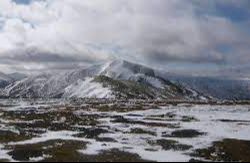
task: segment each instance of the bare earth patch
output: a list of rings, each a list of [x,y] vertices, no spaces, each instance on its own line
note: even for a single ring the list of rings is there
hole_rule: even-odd
[[[5,161],[42,161],[63,162],[67,161],[80,162],[97,162],[101,161],[116,162],[174,161],[250,161],[250,137],[249,133],[250,129],[250,105],[223,105],[169,104],[162,103],[158,106],[156,102],[147,102],[135,101],[128,103],[124,101],[117,102],[93,101],[95,102],[53,101],[5,101],[2,105],[0,99],[0,162]]]

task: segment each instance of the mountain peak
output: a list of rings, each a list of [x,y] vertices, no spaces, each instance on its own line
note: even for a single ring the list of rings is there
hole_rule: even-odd
[[[119,59],[115,59],[106,63],[102,68],[100,75],[102,75],[117,79],[127,80],[131,79],[131,76],[138,75],[142,75],[153,76],[154,78],[155,74],[155,71],[152,69],[142,65],[134,63],[124,60]]]
[[[124,62],[128,62],[128,61],[121,59],[115,59],[108,61],[108,63],[116,65],[117,64],[123,64]]]
[[[128,66],[132,66],[143,67],[147,67],[137,63],[133,63],[133,62],[127,60],[121,59],[114,59],[108,62],[111,66],[126,66],[124,67]]]

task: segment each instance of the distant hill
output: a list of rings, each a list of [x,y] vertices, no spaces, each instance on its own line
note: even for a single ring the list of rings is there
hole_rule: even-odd
[[[169,76],[170,80],[176,83],[182,84],[183,86],[190,87],[209,96],[215,97],[215,98],[223,100],[223,99],[230,100],[250,100],[250,80],[243,80],[229,79],[225,79],[210,77],[199,77],[181,76],[175,75],[177,76]]]
[[[0,88],[3,88],[16,81],[24,79],[26,76],[26,75],[19,73],[7,74],[0,72]]]

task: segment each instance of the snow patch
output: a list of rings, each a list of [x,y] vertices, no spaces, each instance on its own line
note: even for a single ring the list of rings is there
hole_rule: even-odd
[[[0,145],[0,161],[2,159],[3,160],[7,160],[13,162],[14,161],[11,156],[10,156],[6,153],[11,152],[3,149],[4,147],[1,143]]]
[[[19,142],[13,142],[8,144],[11,145],[20,145],[35,144],[45,142],[51,140],[81,140],[83,139],[79,139],[72,136],[76,134],[79,132],[67,131],[47,131],[47,133],[43,134],[39,137],[33,138],[32,139]]]
[[[79,80],[74,84],[71,85],[66,88],[65,87],[65,92],[64,97],[69,97],[86,98],[114,98],[113,94],[112,96],[112,91],[108,88],[104,88],[101,84],[93,81],[93,78],[86,78],[85,81]]]
[[[42,161],[47,158],[51,158],[51,156],[49,155],[44,155],[40,157],[35,157],[29,158],[29,161],[34,162],[38,162]]]

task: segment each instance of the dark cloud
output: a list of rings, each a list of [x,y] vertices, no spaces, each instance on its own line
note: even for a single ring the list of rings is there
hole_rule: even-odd
[[[60,62],[61,63],[70,62],[74,63],[75,62],[85,62],[92,63],[95,61],[84,57],[76,56],[64,55],[50,52],[46,52],[40,51],[39,50],[35,48],[36,49],[22,49],[14,50],[7,53],[10,54],[2,57],[0,62],[6,62],[7,60],[12,61],[27,62],[42,63],[47,62],[56,63]]]

